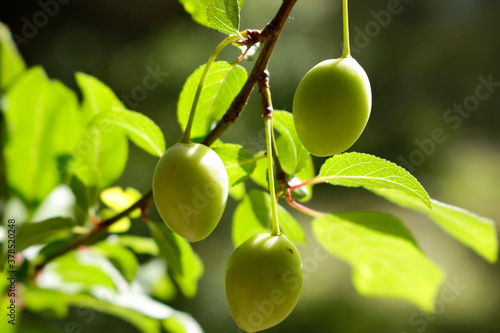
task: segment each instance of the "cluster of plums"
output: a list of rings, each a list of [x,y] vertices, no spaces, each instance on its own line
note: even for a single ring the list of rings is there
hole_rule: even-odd
[[[293,243],[283,234],[261,234],[249,239],[236,249],[228,261],[226,272],[226,296],[230,311],[238,326],[247,332],[256,332],[273,326],[285,319],[295,306],[299,298],[302,287],[302,265],[299,253]],[[208,236],[216,226],[224,210],[228,195],[228,177],[223,162],[213,150],[201,144],[179,142],[166,151],[158,163],[153,177],[153,193],[157,208],[163,220],[174,232],[192,242],[200,241]]]
[[[260,234],[249,239],[238,247],[229,259],[226,270],[225,285],[227,302],[233,318],[240,328],[247,332],[257,332],[274,326],[286,318],[295,306],[301,293],[303,278],[301,258],[294,244],[284,234]],[[344,152],[359,138],[367,122],[371,108],[371,90],[368,78],[361,66],[351,56],[323,61],[311,69],[301,81],[294,96],[293,107],[294,122],[300,139],[311,154],[318,156],[328,156]],[[153,181],[153,193],[157,208],[163,220],[174,232],[192,242],[203,240],[214,230],[224,211],[228,195],[228,177],[223,163],[219,156],[207,146],[190,142],[179,142],[166,151],[157,164]]]

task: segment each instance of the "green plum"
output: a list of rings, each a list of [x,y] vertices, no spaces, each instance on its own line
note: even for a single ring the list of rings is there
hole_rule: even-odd
[[[326,60],[313,67],[302,79],[296,91],[293,102],[293,114],[295,126],[300,139],[310,153],[317,156],[329,156],[341,153],[351,147],[356,141],[364,130],[371,111],[372,101],[371,87],[368,77],[363,69],[356,60],[349,56],[344,58]]]
[[[214,229],[218,223],[224,211],[228,195],[228,177],[224,164],[218,155],[208,147],[201,144],[179,142],[167,150],[158,163],[155,170],[153,180],[153,196],[160,215],[164,222],[177,234],[192,242],[200,241],[208,236]]]
[[[294,244],[283,234],[261,234],[250,238],[242,244],[234,251],[227,264],[225,280],[226,299],[233,318],[239,327],[246,332],[257,332],[275,326],[286,318],[291,312],[297,303],[301,293],[303,280],[303,274],[301,258]]]

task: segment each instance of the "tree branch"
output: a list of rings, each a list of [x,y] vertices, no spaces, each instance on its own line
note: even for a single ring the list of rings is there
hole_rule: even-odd
[[[99,239],[101,234],[110,226],[121,219],[127,216],[135,210],[139,208],[147,207],[153,200],[152,190],[150,189],[138,200],[128,208],[114,216],[99,223],[87,234],[80,235],[71,243],[59,251],[45,258],[35,267],[35,271],[39,271],[52,260],[69,252],[83,245],[90,244]]]
[[[271,55],[282,30],[297,0],[284,0],[275,17],[268,23],[261,33],[266,40],[259,56],[245,84],[233,101],[230,107],[214,129],[207,135],[202,143],[209,146],[227,130],[236,120],[240,115],[247,103],[249,98],[263,71],[267,69]]]

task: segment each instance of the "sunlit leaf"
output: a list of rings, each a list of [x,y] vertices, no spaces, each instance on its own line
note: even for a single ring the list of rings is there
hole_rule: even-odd
[[[124,235],[116,236],[116,235],[112,237],[118,237],[118,243],[129,248],[133,251],[138,254],[146,254],[156,256],[159,254],[159,249],[156,243],[152,238],[132,235]]]
[[[243,182],[229,188],[229,196],[230,196],[234,199],[239,201],[240,200],[246,195],[246,189],[245,182],[244,184]]]
[[[68,305],[66,302],[64,295],[58,292],[38,288],[34,288],[28,285],[24,293],[23,297],[23,301],[28,309],[34,313],[38,313],[50,311],[58,318],[65,318],[68,314]]]
[[[419,200],[405,193],[395,190],[371,190],[375,193],[403,207],[415,210],[425,214],[444,230],[460,242],[474,250],[477,253],[490,262],[496,262],[498,258],[498,237],[494,221],[484,217],[479,216],[464,209],[450,205],[431,199],[433,209],[430,209]]]
[[[193,20],[200,24],[205,26],[210,27],[207,17],[207,4],[208,0],[179,0],[182,5],[183,5],[185,10],[192,16]]]
[[[71,171],[78,176],[85,186],[94,186],[100,188],[107,187],[119,178],[125,167],[128,155],[128,146],[127,137],[124,130],[120,127],[109,122],[102,122],[95,124],[90,121],[99,113],[112,111],[116,107],[124,108],[123,104],[116,96],[108,86],[91,76],[81,73],[77,73],[76,78],[78,85],[82,91],[83,97],[82,108],[85,120],[87,125],[83,135],[78,142],[73,153],[73,160],[71,164]]]
[[[48,270],[57,273],[64,282],[78,283],[85,290],[90,290],[96,286],[102,286],[115,290],[116,286],[113,279],[99,265],[98,257],[91,257],[91,253],[84,253],[86,254],[72,252],[60,257],[59,257],[51,262],[51,268],[47,267]]]
[[[108,86],[96,78],[90,75],[84,73],[78,72],[75,76],[77,83],[81,90],[83,95],[82,110],[84,114],[84,120],[88,123],[98,114],[102,112],[112,111],[115,107],[122,108],[126,108],[122,102]]]
[[[294,175],[302,170],[306,165],[310,156],[309,152],[305,148],[300,140],[296,131],[292,114],[290,112],[282,111],[273,111],[273,126],[280,134],[276,141],[281,165],[284,171],[289,175]]]
[[[26,68],[25,63],[19,52],[11,35],[9,28],[0,21],[0,92],[4,91]]]
[[[432,311],[434,307],[434,300],[445,274],[422,253],[409,232],[397,218],[382,213],[364,212],[352,213],[334,214],[315,219],[313,223],[313,232],[320,244],[333,255],[350,263],[353,268],[353,283],[357,291],[362,295],[403,299],[412,302],[427,311]]]
[[[165,143],[163,135],[159,127],[149,118],[142,114],[137,112],[115,107],[113,110],[99,113],[92,121],[93,126],[107,122],[123,129],[131,141],[135,143],[140,148],[154,156],[162,156],[165,150]]]
[[[116,212],[120,212],[128,208],[142,197],[141,193],[137,190],[131,187],[127,187],[124,191],[121,187],[117,186],[115,187],[111,187],[104,190],[100,193],[100,198],[105,205],[110,208]],[[130,214],[131,217],[136,218],[140,216],[140,209],[137,209]]]
[[[203,273],[203,265],[198,255],[193,251],[189,242],[176,234],[167,227],[166,224],[161,222],[152,222],[148,224],[153,237],[159,249],[160,256],[167,262],[168,268],[179,287],[186,297],[195,297],[197,290],[197,284],[199,279]]]
[[[192,139],[198,139],[204,137],[216,124],[221,118],[229,107],[233,99],[237,95],[247,79],[247,72],[243,67],[236,65],[232,65],[226,62],[214,62],[211,67],[208,74],[201,93],[191,133]],[[183,130],[184,130],[187,124],[196,91],[205,65],[201,65],[194,73],[190,75],[185,84],[180,95],[177,108],[177,114],[178,120]]]
[[[40,244],[44,244],[47,239],[62,231],[70,231],[75,226],[75,222],[69,218],[52,218],[47,220],[35,223],[25,223],[21,225],[17,231],[16,248],[18,252],[32,245]]]
[[[431,204],[430,199],[426,191],[414,177],[404,169],[389,161],[371,155],[358,153],[344,153],[330,158],[322,165],[319,175],[316,178],[315,183],[326,182],[334,185],[338,185],[350,187],[364,187],[368,189],[396,189],[401,191],[420,200],[430,208]]]
[[[60,182],[57,164],[58,156],[71,152],[76,141],[82,131],[76,95],[58,81],[50,81],[43,70],[38,67],[34,67],[19,77],[6,94],[7,103],[4,114],[7,128],[7,142],[4,150],[6,166],[7,181],[11,190],[24,199],[29,205],[34,206],[42,200]]]
[[[229,34],[233,34],[238,33],[239,27],[240,16],[239,12],[240,10],[240,6],[237,0],[208,0],[207,7],[207,18],[209,23],[211,27],[216,29],[223,33]]]
[[[249,238],[260,233],[270,233],[272,228],[271,205],[270,196],[265,192],[257,190],[251,190],[248,194],[239,204],[233,216],[233,224],[232,235],[234,247],[238,246]],[[304,243],[305,237],[303,230],[295,219],[282,207],[278,204],[278,218],[281,230],[292,242]]]
[[[39,312],[43,310],[47,310],[58,311],[59,315],[63,318],[67,316],[67,307],[74,306],[78,308],[81,316],[88,320],[94,319],[96,315],[94,311],[110,314],[128,322],[136,327],[140,332],[149,333],[160,333],[160,323],[157,319],[146,316],[134,310],[114,304],[108,300],[104,300],[87,294],[74,294],[64,293],[54,290],[50,290],[38,288],[32,286],[28,286],[23,298],[28,309],[34,312]]]
[[[137,272],[136,281],[139,283],[146,293],[165,302],[173,300],[177,294],[176,286],[167,273],[167,266],[164,260],[160,258],[153,258],[140,266]]]
[[[185,328],[177,319],[173,318],[168,318],[163,321],[163,326],[167,332],[172,333],[188,333]]]
[[[123,233],[127,232],[130,228],[132,224],[130,218],[127,216],[125,216],[108,227],[107,231],[110,233]],[[116,215],[116,211],[109,209],[105,208],[100,211],[101,219],[104,220],[112,218]]]
[[[131,251],[116,242],[112,242],[112,238],[98,243],[92,247],[92,251],[94,251],[107,258],[123,276],[129,283],[134,279],[139,265],[138,261],[136,257]]]
[[[222,160],[226,168],[229,180],[229,186],[231,187],[247,179],[255,168],[256,161],[254,156],[247,150],[241,146],[236,144],[221,144],[212,148],[219,156]]]

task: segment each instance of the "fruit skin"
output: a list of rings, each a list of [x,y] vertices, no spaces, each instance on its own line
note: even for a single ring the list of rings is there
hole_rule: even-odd
[[[200,241],[208,236],[214,229],[218,223],[224,211],[228,195],[228,178],[226,170],[222,161],[218,155],[208,147],[201,144],[179,142],[167,150],[158,163],[155,170],[153,180],[153,196],[159,213],[164,222],[177,234],[192,242]]]
[[[371,87],[368,77],[363,69],[356,60],[350,57],[335,59],[330,59],[319,63],[308,72],[301,81],[296,91],[293,102],[293,116],[297,132],[303,144],[310,153],[317,156],[329,156],[341,153],[351,147],[363,132],[371,111],[372,101]]]
[[[234,251],[227,264],[225,280],[226,299],[232,316],[239,327],[246,332],[257,332],[275,326],[286,318],[291,312],[297,303],[301,293],[303,278],[302,262],[299,254],[293,243],[284,235],[261,234],[250,238],[241,245]]]

